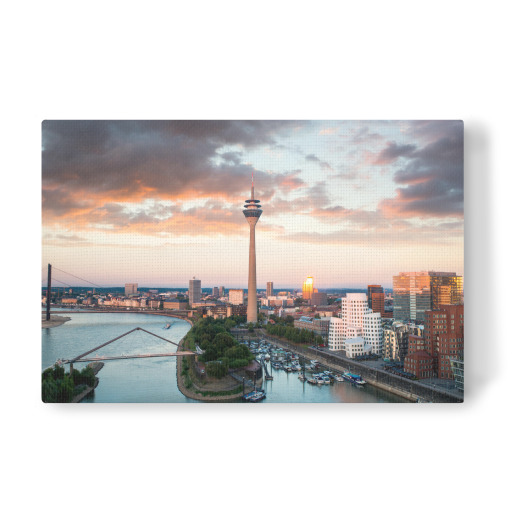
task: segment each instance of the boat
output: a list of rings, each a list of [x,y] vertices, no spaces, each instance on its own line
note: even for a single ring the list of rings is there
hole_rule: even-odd
[[[335,375],[334,378],[337,382],[343,382],[344,380],[344,378],[340,375]]]
[[[255,390],[243,396],[243,400],[251,402],[257,402],[262,400],[266,398],[266,393],[263,391],[259,391]]]
[[[342,377],[352,383],[362,385],[366,384],[366,383],[362,378],[360,375],[354,374],[349,372],[345,372]]]
[[[302,373],[298,375],[299,381],[300,379],[303,383],[306,379],[305,377]]]
[[[307,378],[307,381],[308,383],[316,385],[318,383],[317,379],[310,377],[312,378]]]
[[[164,328],[165,329],[169,329],[171,326],[170,322],[169,324],[168,322]]]
[[[330,384],[331,382],[331,381],[329,377],[324,375],[323,379],[322,379],[325,385],[326,384]]]

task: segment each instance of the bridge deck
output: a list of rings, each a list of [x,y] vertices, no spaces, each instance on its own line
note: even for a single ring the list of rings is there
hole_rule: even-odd
[[[63,360],[62,362],[66,364],[71,362],[75,363],[84,362],[98,362],[111,360],[132,359],[143,358],[162,357],[185,356],[194,356],[198,354],[188,351],[182,351],[180,352],[167,353],[145,354],[126,355],[114,356],[109,356],[85,357],[80,359],[70,360]]]

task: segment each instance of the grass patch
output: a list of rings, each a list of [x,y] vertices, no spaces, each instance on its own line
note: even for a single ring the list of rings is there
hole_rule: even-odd
[[[226,391],[217,391],[219,392],[211,391],[196,391],[203,396],[207,397],[208,396],[217,397],[224,396],[228,396],[240,393],[243,389],[243,385],[239,385],[238,387],[232,390]]]

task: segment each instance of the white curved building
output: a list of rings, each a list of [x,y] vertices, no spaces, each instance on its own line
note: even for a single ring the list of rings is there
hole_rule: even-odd
[[[365,344],[369,346],[371,351],[378,355],[382,355],[383,339],[382,322],[380,313],[374,313],[368,308],[367,297],[365,293],[347,293],[346,297],[341,299],[342,306],[340,318],[331,318],[329,329],[329,340],[328,345],[330,350],[338,351],[343,350],[347,351],[346,340],[363,339]],[[347,355],[352,358],[355,354],[359,355],[359,344],[356,343]],[[369,347],[364,347],[365,350]]]

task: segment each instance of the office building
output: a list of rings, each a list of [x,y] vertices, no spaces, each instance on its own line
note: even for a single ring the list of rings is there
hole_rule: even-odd
[[[303,316],[298,319],[294,321],[294,327],[301,329],[305,329],[313,332],[317,335],[320,335],[326,342],[329,334],[329,319],[316,319],[311,317]]]
[[[363,317],[363,336],[365,343],[369,345],[372,353],[378,355],[382,355],[383,341],[383,337],[382,322],[380,313],[376,313],[369,310]]]
[[[138,283],[128,283],[126,284],[125,285],[125,296],[136,295],[137,293],[138,287]]]
[[[219,293],[220,297],[224,297],[225,293],[225,288],[224,286],[220,286],[219,289]]]
[[[244,303],[244,290],[242,289],[233,289],[229,290],[229,303],[233,305],[243,305]]]
[[[385,296],[384,291],[382,286],[378,285],[369,285],[367,294],[368,300],[368,306],[373,312],[377,312],[381,314],[381,317],[384,317],[385,311]]]
[[[329,343],[333,350],[346,350],[346,341],[356,338],[363,338],[368,346],[364,348],[378,355],[382,355],[383,338],[382,325],[382,321],[380,313],[374,313],[368,307],[366,294],[358,293],[347,293],[346,297],[342,298],[342,306],[340,314],[341,324],[341,341],[339,338],[339,327],[338,322],[331,320],[331,326],[334,334],[329,336]],[[359,350],[359,345],[357,344],[351,347],[353,355]]]
[[[441,305],[439,309],[426,312],[424,336],[409,335],[409,343],[408,354],[405,360],[404,369],[419,378],[425,378],[433,375],[441,379],[453,379],[457,377],[459,387],[463,381],[463,364],[459,363],[463,361],[464,341],[464,305]],[[429,358],[423,357],[424,353],[428,354]],[[422,368],[417,361],[422,361]],[[429,371],[428,363],[431,367],[431,371]],[[420,353],[421,357],[416,354]]]
[[[364,338],[360,337],[357,337],[345,340],[345,346],[346,356],[349,358],[354,358],[369,354],[371,352],[370,345],[365,342]]]
[[[340,351],[344,346],[344,342],[342,334],[343,330],[343,322],[341,318],[336,317],[332,316],[334,317],[330,317],[329,329],[328,340],[328,346],[329,350],[336,351]]]
[[[302,298],[306,300],[310,300],[312,295],[314,291],[313,282],[313,278],[314,277],[308,276],[304,282],[302,288]]]
[[[398,276],[393,276],[393,319],[401,321],[424,321],[426,311],[437,309],[443,304],[460,304],[462,300],[462,277],[453,272],[429,272],[400,272]]]
[[[272,296],[274,295],[273,286],[273,282],[267,282],[266,290],[266,294],[267,298]]]
[[[436,310],[426,312],[424,335],[427,350],[434,359],[434,370],[437,374],[438,378],[445,379],[454,379],[451,360],[463,360],[464,342],[464,305],[442,305]]]
[[[249,261],[248,292],[247,315],[247,323],[257,323],[257,307],[256,262],[255,235],[255,228],[260,216],[261,216],[262,212],[259,200],[254,199],[254,180],[252,177],[251,192],[251,199],[245,201],[244,211],[243,212],[250,227]]]
[[[219,298],[219,288],[217,287],[213,287],[212,292],[212,296],[215,298]]]
[[[195,277],[191,280],[189,280],[189,295],[188,293],[189,304],[191,305],[195,303],[199,303],[201,299],[202,295],[201,284],[201,280],[196,280]]]
[[[405,324],[398,322],[394,322],[391,327],[387,327],[383,329],[383,351],[382,356],[390,361],[403,362],[408,353],[409,331]]]
[[[313,292],[311,297],[311,301],[310,301],[312,306],[328,306],[327,293],[323,292]]]

